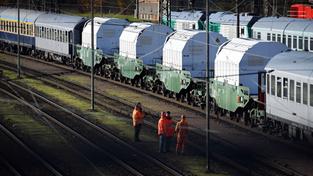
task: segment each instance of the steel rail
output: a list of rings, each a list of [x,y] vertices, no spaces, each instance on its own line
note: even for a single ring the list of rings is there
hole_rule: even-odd
[[[62,123],[55,119],[55,118],[44,112],[40,109],[36,107],[31,104],[20,98],[1,88],[0,87],[0,91],[15,99],[24,104],[33,110],[40,113],[40,114],[44,116],[49,120],[53,122],[68,132],[75,136],[79,138],[84,142],[90,146],[103,153],[112,159],[113,161],[122,166],[133,174],[137,176],[144,176],[144,175],[123,161],[117,158],[113,155],[105,151],[101,148],[78,133]],[[28,91],[30,93],[38,97],[35,93]],[[15,86],[14,84],[10,84],[12,87],[12,85]],[[1,124],[0,127],[2,130]],[[17,86],[20,88],[22,87]]]
[[[113,139],[117,142],[127,147],[136,153],[144,157],[148,160],[151,161],[162,168],[168,172],[172,175],[177,176],[182,176],[183,174],[177,170],[173,168],[170,167],[161,161],[145,153],[140,151],[120,138],[109,131],[104,129],[93,123],[87,120],[83,117],[60,105],[37,93],[32,91],[12,82],[9,82],[10,85],[18,88],[26,92],[30,93],[34,96],[59,109],[67,113],[86,124],[90,127],[107,136],[108,136]],[[106,152],[99,147],[98,146],[67,126],[62,123],[39,109],[28,103],[23,100],[22,100],[24,104],[27,103],[26,105],[35,110],[40,112],[50,120],[54,122],[71,133],[80,138],[85,142],[92,146],[98,150],[103,152],[105,153],[117,162],[122,165],[129,168],[130,171],[134,174],[140,176],[138,175],[143,175],[138,171],[133,168],[126,163],[120,160],[111,154]]]
[[[8,136],[15,142],[18,144],[30,154],[35,158],[41,162],[47,169],[55,175],[58,176],[63,176],[63,174],[62,174],[56,169],[48,162],[42,157],[34,151],[26,144],[22,141],[13,133],[0,123],[0,130],[2,131]],[[5,93],[10,96],[13,95],[5,90],[0,88],[0,91],[4,93]]]
[[[10,171],[16,176],[22,176],[22,174],[18,171],[17,170],[15,167],[1,156],[0,157],[0,162],[2,162],[9,170]]]

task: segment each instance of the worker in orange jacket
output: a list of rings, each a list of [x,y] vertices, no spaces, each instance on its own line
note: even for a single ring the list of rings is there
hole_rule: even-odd
[[[141,128],[143,123],[144,113],[142,109],[141,103],[139,103],[141,102],[137,103],[133,111],[132,115],[134,131],[134,141],[136,142],[140,142],[139,136],[140,134]]]
[[[166,114],[165,112],[161,112],[160,118],[158,122],[158,128],[159,144],[159,152],[162,153],[166,152],[166,124],[165,120],[166,120],[165,118]]]
[[[175,128],[174,124],[175,125],[171,117],[170,112],[171,111],[167,111],[166,116],[166,121],[165,119],[166,127],[166,151],[168,152],[170,151],[173,138],[175,132]]]
[[[177,122],[175,130],[176,134],[177,132],[177,137],[176,152],[177,154],[182,153],[182,154],[184,153],[185,145],[186,140],[188,131],[188,124],[185,116],[183,115],[181,115],[181,120],[178,122]]]

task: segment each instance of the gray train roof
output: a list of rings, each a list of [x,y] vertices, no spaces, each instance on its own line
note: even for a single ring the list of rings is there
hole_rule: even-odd
[[[296,33],[302,35],[304,31],[305,31],[308,26],[312,25],[312,21],[310,20],[301,19],[297,19],[293,21],[289,23],[290,24],[286,27],[285,32],[294,33]]]
[[[219,12],[214,15],[215,14],[211,14],[210,17],[211,22],[221,23],[222,24],[229,25],[233,25],[237,23],[237,15],[234,13],[225,12],[221,13],[222,12]],[[241,13],[240,16],[240,25],[245,26],[249,24],[254,18],[257,18],[254,16],[248,15],[245,13]]]
[[[171,14],[171,19],[177,21],[199,21],[203,16],[204,18],[204,13],[201,11],[172,11]],[[165,15],[164,17],[163,15],[163,19],[166,19]]]
[[[44,14],[40,16],[39,16],[37,21],[36,24],[37,25],[45,27],[51,27],[64,30],[73,30],[77,24],[81,23],[81,22],[85,21],[85,18],[83,17],[66,15],[62,14]]]
[[[227,12],[227,11],[225,12],[218,12],[210,14],[209,18],[210,22],[216,23],[220,23],[223,19],[223,16],[228,14],[232,14],[232,12]]]
[[[40,15],[45,14],[42,12],[31,10],[20,9],[20,21],[23,22],[35,22]],[[18,19],[18,10],[14,8],[10,9],[7,9],[3,10],[0,14],[0,18],[8,19],[9,20],[13,20],[17,21]]]
[[[313,74],[313,53],[309,52],[305,52],[289,51],[291,52],[287,52],[281,53],[273,57],[267,65],[265,69],[268,71],[272,71],[270,70],[284,72],[302,76],[312,78]]]

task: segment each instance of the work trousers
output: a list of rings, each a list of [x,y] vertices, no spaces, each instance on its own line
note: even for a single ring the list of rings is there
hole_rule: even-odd
[[[140,141],[139,136],[141,129],[142,125],[140,124],[136,124],[138,125],[134,126],[134,141]]]
[[[167,136],[166,139],[166,151],[169,152],[170,152],[173,138],[173,136]]]
[[[166,152],[166,139],[165,135],[161,134],[160,136],[159,134],[159,152],[161,153]]]

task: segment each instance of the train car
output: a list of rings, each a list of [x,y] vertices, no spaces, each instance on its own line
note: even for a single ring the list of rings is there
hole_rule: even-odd
[[[267,71],[266,92],[266,109],[267,117],[274,120],[271,127],[287,132],[291,138],[296,136],[302,138],[310,136],[313,131],[313,79],[312,75],[313,67],[313,54],[308,52],[298,52],[292,51],[279,54],[273,57],[267,65],[265,69]]]
[[[163,64],[157,64],[157,76],[162,84],[162,91],[164,95],[171,94],[169,95],[174,96],[178,99],[186,100],[184,99],[194,100],[193,103],[200,105],[204,103],[200,101],[204,95],[202,90],[200,95],[191,95],[190,92],[197,87],[197,78],[202,80],[199,82],[202,83],[205,78],[206,74],[206,65],[207,61],[206,56],[206,31],[197,31],[183,30],[181,31],[177,31],[169,36],[163,50]],[[226,42],[226,38],[219,34],[214,32],[210,32],[210,70],[214,70],[214,62],[216,54],[218,48],[222,43]],[[203,85],[201,88],[203,89]]]
[[[171,28],[167,26],[149,23],[133,23],[125,28],[120,37],[120,48],[119,55],[115,58],[116,65],[122,79],[142,81],[143,78],[146,74],[147,70],[149,70],[149,66],[155,66],[156,63],[162,63],[162,57],[163,53],[162,50],[166,39],[169,34],[173,32]]]
[[[211,87],[210,94],[214,101],[216,107],[223,109],[223,111],[240,114],[240,115],[255,112],[260,112],[256,116],[262,116],[261,111],[257,110],[257,101],[264,102],[264,93],[262,89],[264,85],[264,80],[262,84],[262,75],[264,76],[264,69],[266,65],[273,56],[287,50],[287,46],[280,43],[246,39],[238,39],[236,38],[222,45],[217,53],[215,64],[215,76],[213,80],[211,80]],[[253,112],[252,109],[256,109]]]
[[[289,16],[292,18],[310,19],[313,19],[313,10],[312,5],[306,4],[294,4],[290,6]]]
[[[36,26],[36,50],[37,50],[36,54],[45,59],[58,61],[69,64],[75,63],[74,59],[75,47],[77,44],[81,45],[81,35],[86,19],[82,17],[65,15],[63,14],[41,14],[38,18],[35,24]]]
[[[280,42],[286,44],[290,49],[298,51],[308,51],[313,52],[313,21],[309,20],[283,17],[264,17],[255,23],[252,28],[253,32],[253,38],[261,40]]]
[[[182,11],[178,12],[172,11],[171,14],[171,28],[175,30],[198,30],[204,30],[205,15],[206,14],[201,11]],[[167,24],[167,18],[165,17],[163,17],[162,22],[162,24]]]
[[[94,17],[94,47],[96,51],[95,54],[95,60],[94,64],[96,70],[104,64],[109,64],[108,62],[112,61],[113,55],[119,52],[119,43],[120,45],[119,39],[123,31],[129,24],[128,20],[113,18],[106,18]],[[76,46],[76,51],[78,56],[81,61],[77,65],[76,67],[91,67],[91,21],[87,21],[85,25],[82,34],[82,45]]]
[[[0,12],[0,39],[2,48],[8,51],[15,52],[17,51],[18,35],[17,22],[18,24],[18,10],[16,9],[2,9]],[[39,16],[43,14],[43,12],[40,12],[31,10],[27,10],[21,9],[20,12],[20,36],[21,52],[30,53],[35,47],[35,23],[37,20]]]
[[[220,33],[221,32],[220,28],[221,30],[221,25],[223,18],[223,16],[228,14],[232,14],[232,12],[218,12],[210,14],[209,19],[209,31],[216,32]]]
[[[218,13],[210,15],[211,20],[209,28],[215,32],[219,32],[224,36],[229,39],[236,38],[237,28],[237,14],[224,12],[225,13],[218,12]],[[240,13],[240,29],[239,34],[240,32],[240,38],[251,38],[252,36],[252,30],[251,28],[254,23],[260,18],[252,15],[248,13]]]

